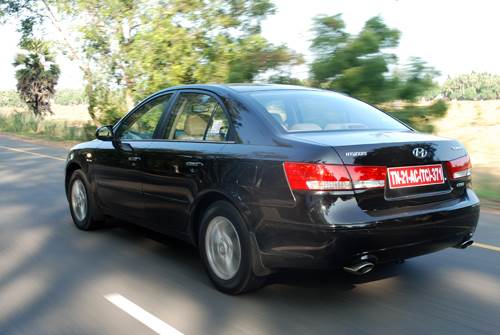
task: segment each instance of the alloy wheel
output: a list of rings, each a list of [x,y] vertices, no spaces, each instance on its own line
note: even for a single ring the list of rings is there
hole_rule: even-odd
[[[226,218],[222,216],[218,216],[213,218],[212,218],[208,225],[205,237],[205,250],[209,265],[217,277],[224,280],[228,280],[234,277],[238,271],[241,261],[241,247],[238,235],[232,223]]]
[[[71,202],[74,214],[78,221],[82,221],[86,218],[88,209],[87,193],[85,187],[83,183],[80,179],[76,179],[72,185],[71,194]]]

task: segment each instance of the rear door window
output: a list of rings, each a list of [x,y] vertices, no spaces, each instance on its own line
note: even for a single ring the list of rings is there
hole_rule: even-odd
[[[229,126],[228,119],[222,108],[215,98],[209,95],[200,93],[181,93],[172,111],[170,118],[164,137],[166,139],[184,141],[226,141]]]

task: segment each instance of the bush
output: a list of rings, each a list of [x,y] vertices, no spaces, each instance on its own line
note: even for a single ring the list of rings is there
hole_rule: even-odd
[[[443,85],[442,91],[442,95],[450,99],[463,100],[487,100],[500,99],[500,75],[495,75],[487,73],[477,73],[473,72],[470,74],[463,74],[453,78],[448,78]]]
[[[406,106],[400,109],[387,110],[390,114],[403,122],[420,131],[427,132],[432,132],[434,128],[431,123],[434,120],[445,116],[448,109],[448,104],[443,100],[438,100],[431,105],[427,106],[418,106],[412,105]]]

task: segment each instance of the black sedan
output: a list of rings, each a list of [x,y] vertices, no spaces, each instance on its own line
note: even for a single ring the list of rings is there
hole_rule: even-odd
[[[96,140],[80,144],[70,150],[67,161],[65,183],[72,216],[77,227],[86,230],[98,228],[106,217],[115,217],[185,240],[198,247],[209,276],[217,288],[228,293],[236,294],[260,287],[268,274],[287,268],[342,268],[354,274],[368,273],[376,264],[398,261],[450,247],[466,248],[470,244],[479,216],[479,200],[471,188],[471,164],[465,148],[457,141],[420,133],[370,105],[338,93],[302,87],[271,85],[190,85],[168,88],[148,97],[116,124],[98,128]]]

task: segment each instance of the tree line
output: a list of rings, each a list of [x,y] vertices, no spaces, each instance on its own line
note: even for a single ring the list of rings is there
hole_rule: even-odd
[[[445,81],[442,87],[441,94],[449,99],[458,100],[487,100],[500,99],[500,75],[496,75],[487,73],[479,73],[473,72],[469,74],[462,74],[455,77],[449,78]]]

